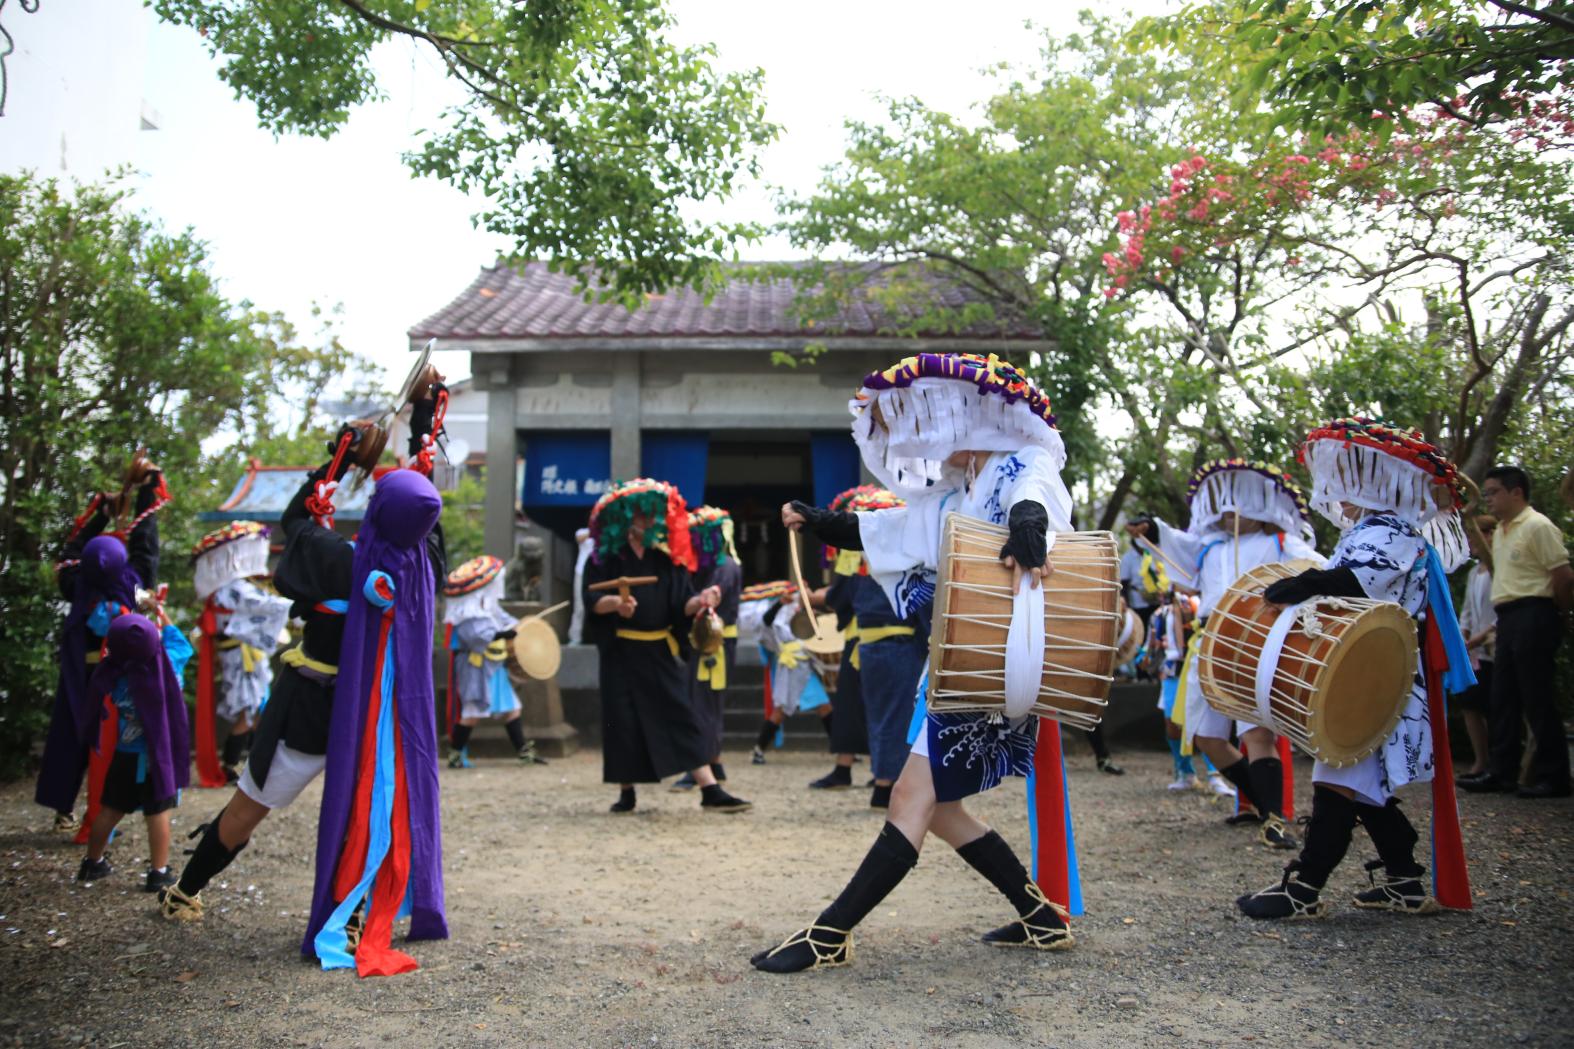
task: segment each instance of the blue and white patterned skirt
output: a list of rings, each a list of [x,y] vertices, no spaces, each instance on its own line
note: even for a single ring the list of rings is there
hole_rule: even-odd
[[[1012,722],[1002,715],[972,712],[932,713],[927,710],[927,671],[919,684],[917,702],[908,738],[914,754],[928,758],[938,802],[957,801],[996,787],[1008,776],[1028,776],[1033,766],[1039,719],[1031,715]]]

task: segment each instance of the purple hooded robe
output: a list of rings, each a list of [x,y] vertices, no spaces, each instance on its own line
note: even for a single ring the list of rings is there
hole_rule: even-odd
[[[146,617],[134,614],[121,616],[111,623],[106,639],[107,655],[91,675],[85,690],[90,697],[109,694],[118,678],[126,677],[130,695],[143,731],[148,773],[156,799],[170,798],[190,784],[190,743],[187,711],[180,682],[164,650],[159,631]],[[90,745],[97,726],[96,719],[82,740],[84,746]]]

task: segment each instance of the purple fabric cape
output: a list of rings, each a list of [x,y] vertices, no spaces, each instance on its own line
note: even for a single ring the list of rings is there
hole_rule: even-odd
[[[99,723],[99,706],[88,695],[89,667],[85,661],[91,642],[86,623],[94,608],[102,601],[114,601],[134,609],[135,591],[141,581],[128,562],[126,545],[116,537],[100,534],[86,543],[71,583],[70,606],[61,631],[57,690],[35,794],[35,802],[61,813],[73,810],[87,765],[87,736]]]
[[[353,805],[361,743],[367,724],[371,686],[376,677],[381,611],[366,600],[362,591],[369,574],[377,569],[391,576],[395,593],[390,641],[395,647],[395,696],[408,795],[411,842],[409,940],[446,938],[438,790],[438,751],[432,669],[436,581],[424,540],[440,516],[441,498],[428,480],[411,469],[397,469],[378,481],[356,540],[345,632],[335,689],[319,827],[312,911],[302,947],[303,956],[315,957],[314,938],[335,907],[332,888]]]
[[[126,677],[136,714],[142,724],[148,768],[156,799],[170,798],[190,783],[190,740],[187,711],[181,685],[166,654],[158,629],[144,616],[134,614],[118,617],[110,626],[106,640],[108,653],[87,682],[88,696],[109,695],[117,678]],[[92,745],[91,734],[82,744]]]

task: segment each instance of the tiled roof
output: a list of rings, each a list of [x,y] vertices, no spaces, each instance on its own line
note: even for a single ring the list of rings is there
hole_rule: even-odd
[[[291,467],[265,466],[252,459],[233,492],[217,510],[202,512],[197,517],[206,522],[227,522],[241,520],[275,523],[279,521],[285,508],[306,479],[312,467]],[[368,479],[356,485],[351,479],[360,475],[352,472],[334,494],[337,521],[360,521],[373,492],[373,485]]]
[[[795,318],[792,308],[798,290],[790,279],[751,281],[740,279],[727,282],[707,304],[699,294],[687,289],[651,297],[634,311],[614,303],[590,303],[575,291],[572,276],[550,272],[543,262],[530,262],[520,271],[503,264],[483,268],[470,286],[451,303],[409,330],[411,340],[553,339],[783,337],[895,336],[892,314],[867,295],[834,318],[806,326]],[[932,338],[1043,340],[1043,330],[1015,318],[974,325],[960,333],[933,333]],[[931,274],[925,275],[939,304],[957,310],[982,300],[973,290]]]

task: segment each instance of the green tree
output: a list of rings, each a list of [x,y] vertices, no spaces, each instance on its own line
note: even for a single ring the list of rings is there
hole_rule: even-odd
[[[164,577],[180,590],[189,587],[189,566],[183,555],[202,530],[196,511],[217,504],[229,490],[219,473],[254,438],[254,421],[269,418],[273,404],[290,383],[327,363],[321,352],[300,347],[279,319],[225,299],[209,271],[204,246],[188,233],[170,234],[126,207],[125,190],[115,185],[64,190],[55,181],[26,176],[0,176],[0,354],[4,354],[0,409],[0,646],[8,655],[0,664],[0,771],[16,771],[48,714],[55,686],[55,637],[59,616],[52,566],[70,521],[94,490],[114,489],[131,452],[145,446],[164,471],[176,502],[160,514]]]
[[[160,18],[199,31],[211,53],[222,58],[222,79],[257,106],[260,124],[270,130],[330,137],[346,124],[353,107],[384,96],[372,63],[375,47],[400,40],[438,55],[461,97],[404,159],[415,173],[440,178],[489,200],[477,223],[516,242],[519,257],[543,257],[585,279],[600,276],[608,294],[630,302],[675,285],[702,286],[716,261],[755,231],[743,222],[704,222],[694,217],[694,204],[728,199],[741,177],[758,175],[758,153],[778,132],[765,118],[759,70],[731,74],[716,69],[713,47],[683,47],[671,41],[672,20],[661,0],[291,0],[149,0]]]
[[[1529,115],[1536,99],[1574,85],[1574,3],[1440,0],[1227,0],[1192,5],[1176,15],[1141,22],[1137,36],[1197,53],[1217,82],[1236,85],[1238,103],[1251,109],[1265,96],[1282,121],[1319,133],[1357,128],[1386,135],[1396,117],[1405,130],[1413,130],[1410,113],[1428,104],[1440,105],[1479,123]]]
[[[1186,156],[1197,116],[1217,101],[1182,56],[1127,51],[1119,23],[1084,14],[1077,31],[1062,38],[1046,34],[1040,61],[1029,70],[1000,69],[1002,88],[972,119],[957,118],[910,99],[892,102],[886,124],[851,123],[845,157],[830,169],[813,195],[785,201],[783,227],[795,246],[818,255],[850,252],[868,265],[812,267],[795,273],[805,291],[800,307],[813,317],[825,316],[854,295],[874,295],[906,317],[905,331],[959,331],[988,316],[1028,319],[1055,344],[1043,360],[1015,362],[1046,386],[1071,453],[1067,477],[1088,485],[1087,499],[1105,508],[1083,524],[1109,526],[1130,490],[1149,498],[1184,490],[1186,466],[1173,463],[1169,443],[1187,398],[1206,395],[1204,373],[1170,383],[1165,366],[1176,354],[1120,303],[1107,302],[1101,254],[1113,246],[1116,215],[1152,191],[1157,171]],[[936,305],[931,273],[970,287],[984,303],[962,311]],[[1117,426],[1096,425],[1113,414]]]

